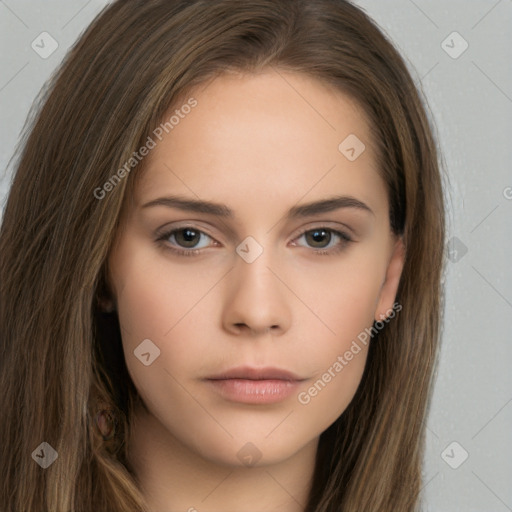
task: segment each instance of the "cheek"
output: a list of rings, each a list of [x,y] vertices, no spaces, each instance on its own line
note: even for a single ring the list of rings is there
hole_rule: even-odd
[[[127,368],[136,386],[143,395],[144,389],[149,390],[148,395],[153,401],[164,390],[170,391],[174,378],[181,382],[187,379],[189,373],[200,370],[207,349],[211,350],[212,344],[205,334],[210,333],[219,315],[218,300],[213,300],[210,290],[222,278],[222,271],[205,271],[195,265],[193,270],[185,265],[171,264],[166,257],[155,258],[155,251],[141,248],[142,243],[138,242],[138,247],[128,243],[119,248],[126,257],[117,259],[117,266],[113,267],[113,274],[117,279],[117,307]],[[139,346],[146,347],[142,353],[150,353],[149,361],[153,361],[146,367],[141,360]]]
[[[122,270],[126,280],[117,300],[119,318],[122,331],[122,341],[127,368],[135,387],[149,409],[169,430],[201,450],[201,431],[193,428],[198,422],[213,431],[219,427],[190,396],[190,378],[203,374],[203,361],[209,357],[206,353],[211,340],[206,340],[205,334],[212,331],[212,302],[207,293],[214,283],[213,276],[198,276],[197,271],[193,273],[174,268],[162,258],[163,264],[154,257],[151,265],[147,265],[143,253],[132,253],[132,258]],[[149,352],[150,364],[144,365],[144,358],[136,357]],[[146,344],[144,351],[138,350],[142,342]]]
[[[355,394],[364,370],[370,337],[374,307],[374,297],[362,293],[345,295],[340,292],[331,295],[332,303],[325,303],[323,319],[333,333],[329,332],[316,322],[309,322],[305,325],[306,337],[311,343],[305,343],[296,350],[297,360],[307,361],[313,376],[302,389],[297,398],[299,403],[320,419],[322,423],[335,420],[345,409]]]
[[[359,385],[365,366],[375,310],[384,273],[382,258],[376,258],[374,252],[360,252],[334,266],[318,267],[314,277],[315,288],[311,286],[311,276],[300,278],[297,289],[312,307],[318,319],[303,320],[302,324],[304,335],[303,342],[297,348],[295,357],[299,360],[307,360],[315,376],[302,388],[297,398],[298,404],[316,420],[312,420],[320,426],[326,427],[326,423],[333,422],[346,408],[352,399]]]
[[[120,252],[128,256],[120,260],[114,274],[122,277],[122,282],[117,297],[118,311],[121,324],[132,339],[143,338],[165,339],[174,328],[183,321],[187,321],[189,315],[204,298],[212,287],[222,276],[221,271],[212,271],[197,265],[178,264],[165,257],[163,252],[157,258],[154,247],[144,248],[143,242],[133,242],[120,247]]]
[[[294,283],[294,292],[308,307],[324,325],[323,334],[327,333],[333,345],[343,348],[343,343],[359,334],[364,328],[372,325],[381,287],[385,276],[385,269],[381,258],[377,258],[371,251],[366,250],[354,251],[346,257],[342,257],[333,263],[326,261],[324,265],[317,263],[313,271],[299,268],[294,270],[294,276],[290,273],[288,279]]]

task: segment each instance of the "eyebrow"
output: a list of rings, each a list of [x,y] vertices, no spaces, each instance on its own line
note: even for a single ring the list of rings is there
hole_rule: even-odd
[[[286,215],[287,219],[296,219],[334,211],[343,208],[350,208],[368,212],[375,216],[371,208],[363,202],[351,196],[335,196],[328,198],[295,206],[290,209]],[[142,205],[142,208],[146,208],[158,206],[162,206],[179,209],[185,211],[209,214],[228,219],[235,217],[233,210],[226,205],[208,201],[198,200],[181,196],[168,196],[155,199]]]

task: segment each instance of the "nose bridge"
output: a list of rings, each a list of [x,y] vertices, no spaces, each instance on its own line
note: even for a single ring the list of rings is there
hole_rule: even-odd
[[[235,264],[235,271],[233,277],[237,280],[236,289],[240,299],[247,299],[252,301],[265,300],[268,304],[268,300],[272,297],[276,297],[281,294],[278,288],[279,282],[272,273],[270,269],[277,266],[275,260],[272,250],[268,247],[264,248],[255,242],[250,240],[246,240],[237,247],[237,252],[239,257]]]
[[[281,282],[274,273],[278,267],[274,251],[261,245],[253,237],[248,237],[236,247],[237,255],[235,261],[235,267],[230,274],[229,296],[225,302],[224,320],[228,327],[245,325],[253,331],[265,331],[269,328],[287,329],[289,325],[291,314],[285,291]]]

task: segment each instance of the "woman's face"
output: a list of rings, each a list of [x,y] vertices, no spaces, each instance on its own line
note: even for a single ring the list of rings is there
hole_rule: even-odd
[[[310,445],[343,413],[358,387],[365,365],[372,322],[394,314],[393,308],[404,254],[390,231],[386,188],[378,173],[368,126],[361,110],[349,98],[299,74],[270,71],[259,75],[223,76],[191,94],[198,103],[192,108],[173,107],[165,121],[178,110],[170,130],[153,139],[156,144],[145,158],[146,171],[141,178],[110,257],[111,284],[117,306],[127,368],[147,408],[170,439],[203,458],[225,465],[257,465],[284,460]]]

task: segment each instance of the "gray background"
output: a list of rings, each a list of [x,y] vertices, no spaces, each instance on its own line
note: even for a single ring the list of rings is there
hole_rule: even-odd
[[[441,357],[428,427],[423,510],[441,512],[512,512],[512,373],[510,369],[512,350],[511,336],[512,304],[512,167],[512,0],[356,0],[356,4],[365,9],[391,39],[405,57],[415,80],[427,99],[437,131],[448,177],[446,195],[449,210],[447,243],[450,251],[446,280],[446,308]],[[13,168],[7,167],[30,107],[38,92],[65,55],[66,50],[107,2],[103,0],[0,0],[0,30],[2,41],[0,91],[2,145],[0,159],[0,206],[4,202]],[[42,59],[30,45],[43,31],[48,32],[60,45],[52,55]],[[459,55],[465,44],[469,47]]]

